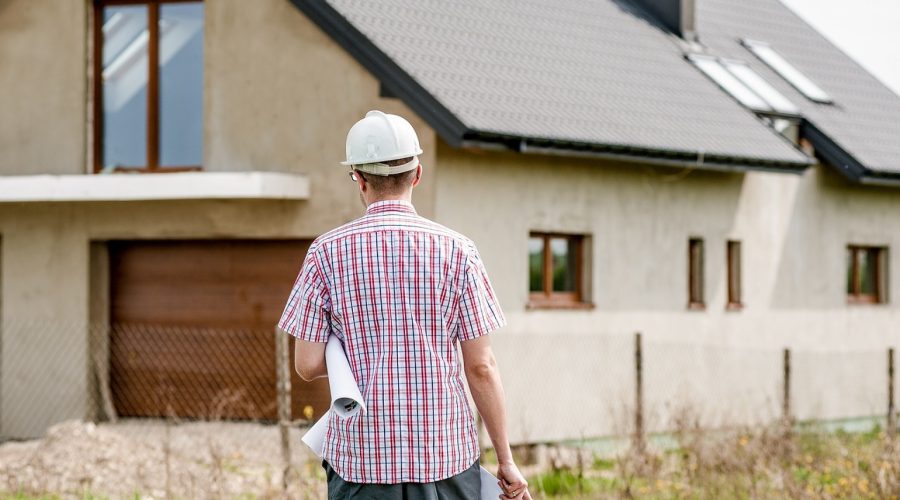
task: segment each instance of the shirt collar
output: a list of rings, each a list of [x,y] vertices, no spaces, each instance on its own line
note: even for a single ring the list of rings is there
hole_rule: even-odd
[[[366,208],[366,214],[374,214],[391,212],[408,213],[415,214],[417,213],[414,207],[410,202],[403,200],[383,200],[381,201],[373,202]]]

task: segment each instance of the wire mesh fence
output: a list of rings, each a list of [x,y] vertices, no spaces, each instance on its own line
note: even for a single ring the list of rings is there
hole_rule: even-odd
[[[292,372],[292,345],[283,333],[263,328],[205,328],[149,324],[80,325],[5,321],[0,346],[0,435],[6,442],[0,446],[0,491],[81,495],[85,491],[116,496],[229,497],[245,494],[315,498],[324,496],[324,475],[317,459],[299,442],[305,426],[327,410],[329,399],[327,381],[303,382]],[[890,349],[852,350],[784,350],[693,344],[636,335],[523,335],[503,331],[493,341],[506,392],[510,438],[516,444],[579,442],[614,437],[643,446],[649,436],[678,429],[686,418],[704,428],[763,425],[777,421],[863,419],[892,429],[895,394]]]

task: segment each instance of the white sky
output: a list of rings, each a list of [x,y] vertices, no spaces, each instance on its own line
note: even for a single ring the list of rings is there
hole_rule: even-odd
[[[900,96],[900,23],[900,0],[780,0],[811,25],[883,82]]]

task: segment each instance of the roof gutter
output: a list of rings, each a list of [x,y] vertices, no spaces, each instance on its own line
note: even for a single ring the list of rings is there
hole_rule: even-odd
[[[900,187],[900,174],[892,174],[887,176],[881,175],[871,175],[863,177],[860,181],[861,184],[871,186]]]
[[[486,150],[503,151],[512,151],[524,154],[535,154],[600,159],[662,166],[724,171],[767,171],[783,173],[801,173],[814,163],[811,159],[805,162],[784,162],[708,154],[703,151],[676,151],[616,145],[609,145],[547,140],[537,140],[507,136],[498,136],[488,135],[480,137],[474,134],[462,143],[462,147],[472,147]]]

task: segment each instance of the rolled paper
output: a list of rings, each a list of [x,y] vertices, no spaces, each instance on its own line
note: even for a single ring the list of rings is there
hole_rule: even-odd
[[[338,338],[333,335],[327,341],[325,354],[332,404],[332,409],[338,417],[347,418],[361,411],[365,412],[366,406],[351,369],[342,344]]]

